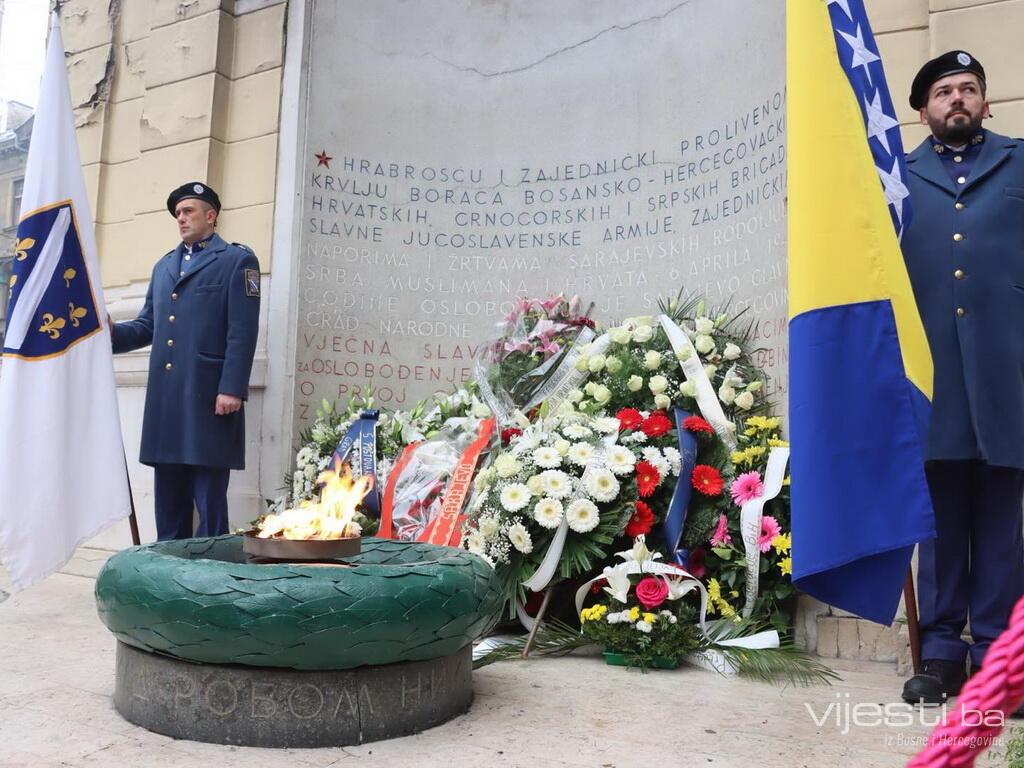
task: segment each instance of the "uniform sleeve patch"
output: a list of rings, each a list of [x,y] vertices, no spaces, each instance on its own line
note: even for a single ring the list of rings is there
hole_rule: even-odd
[[[260,278],[259,271],[255,269],[244,269],[246,296],[251,297],[260,297]]]

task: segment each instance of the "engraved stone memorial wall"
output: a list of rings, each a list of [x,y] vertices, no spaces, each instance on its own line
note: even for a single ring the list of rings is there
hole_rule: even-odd
[[[311,11],[298,249],[295,429],[308,426],[321,399],[344,401],[371,382],[380,405],[403,408],[430,393],[449,389],[471,377],[476,350],[509,308],[512,296],[578,295],[595,304],[595,317],[610,319],[657,312],[657,301],[684,288],[751,311],[761,362],[772,376],[770,391],[783,401],[786,393],[785,150],[784,3],[780,0],[705,0],[623,3],[613,0],[421,3],[314,0]]]

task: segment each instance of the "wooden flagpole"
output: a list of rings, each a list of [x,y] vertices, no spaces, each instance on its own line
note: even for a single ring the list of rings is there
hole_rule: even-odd
[[[921,652],[920,629],[913,568],[912,564],[908,569],[903,589],[913,667],[915,675],[919,672],[921,667]]]
[[[133,493],[131,483],[126,454],[123,451],[126,480],[128,486],[130,505],[130,514],[128,518],[129,522],[133,545],[137,546],[141,544],[137,520]]]

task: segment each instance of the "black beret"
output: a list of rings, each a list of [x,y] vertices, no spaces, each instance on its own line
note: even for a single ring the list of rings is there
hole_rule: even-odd
[[[221,207],[220,200],[216,192],[208,186],[199,182],[189,182],[177,188],[171,192],[167,200],[167,208],[173,217],[177,204],[184,199],[198,199],[209,203],[219,214]]]
[[[961,73],[971,73],[977,75],[981,82],[985,84],[985,73],[981,64],[970,54],[961,50],[954,50],[943,54],[929,61],[923,65],[915,77],[912,84],[909,102],[911,107],[916,110],[923,108],[926,104],[930,86],[940,79],[949,75]]]

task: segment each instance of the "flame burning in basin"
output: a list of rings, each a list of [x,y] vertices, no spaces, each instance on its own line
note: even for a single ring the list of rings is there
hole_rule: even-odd
[[[335,462],[334,468],[323,471],[317,479],[317,483],[323,485],[319,501],[308,500],[300,502],[298,507],[264,517],[258,525],[258,538],[281,538],[291,540],[327,540],[358,537],[361,533],[361,527],[354,518],[362,501],[372,487],[372,479],[366,476],[353,480],[349,466],[345,463],[342,475],[340,462]]]

